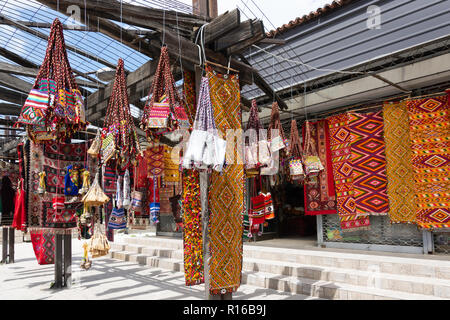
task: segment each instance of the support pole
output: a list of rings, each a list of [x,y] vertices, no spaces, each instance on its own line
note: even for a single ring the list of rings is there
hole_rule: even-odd
[[[8,231],[7,227],[3,227],[2,230],[2,263],[7,263],[7,258],[8,240]]]
[[[14,263],[14,257],[15,253],[14,249],[15,243],[15,229],[11,227],[10,226],[7,230],[9,231],[9,250],[8,257],[9,255],[8,263]]]
[[[59,234],[56,234],[55,237],[55,279],[54,283],[53,288],[57,289],[63,287],[63,263],[62,259],[63,255],[63,235]]]
[[[208,172],[203,172],[203,170],[200,174],[200,190],[202,214],[202,227],[203,249],[204,277],[205,291],[205,300],[216,300],[213,295],[210,294],[209,269],[210,252],[209,251],[209,209],[208,204],[209,182],[209,176]]]
[[[64,235],[64,250],[63,254],[64,258],[64,286],[70,288],[71,284],[72,266],[72,238],[71,233]]]

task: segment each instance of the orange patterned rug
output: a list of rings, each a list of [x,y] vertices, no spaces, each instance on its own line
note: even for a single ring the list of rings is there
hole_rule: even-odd
[[[412,151],[412,161],[415,184],[416,200],[416,220],[419,227],[430,229],[450,228],[450,156],[449,152],[450,148],[449,96],[445,95],[432,98],[420,99],[412,99],[407,101],[407,106],[409,117],[410,134]]]
[[[210,268],[210,293],[215,294],[237,291],[241,281],[242,259],[242,235],[243,231],[242,216],[244,208],[244,169],[242,164],[227,164],[225,169],[220,174],[214,171],[212,175],[209,196],[210,218],[210,248],[211,256],[209,264]],[[208,75],[210,86],[211,101],[214,109],[214,116],[217,128],[224,136],[227,129],[241,129],[240,93],[238,75],[221,75],[209,70]],[[233,144],[227,141],[227,149],[233,148]]]
[[[387,103],[383,105],[384,134],[386,161],[387,185],[387,193],[389,201],[389,214],[391,223],[416,223],[416,214],[414,184],[414,180],[411,160],[412,154],[409,136],[409,125],[407,108],[405,102]]]

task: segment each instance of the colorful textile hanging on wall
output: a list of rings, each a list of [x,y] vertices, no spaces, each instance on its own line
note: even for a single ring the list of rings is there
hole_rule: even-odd
[[[107,226],[109,222],[109,218],[112,212],[113,208],[113,204],[112,200],[115,196],[116,190],[117,175],[114,169],[110,166],[105,166],[103,173],[103,190],[106,195],[110,198],[110,201],[103,206],[103,209],[105,213],[105,226]],[[105,230],[108,241],[114,241],[114,230],[105,227]]]
[[[179,162],[174,162],[172,158],[172,153],[174,148],[170,147],[166,145],[164,148],[164,183],[169,185],[178,184],[180,183],[180,179]],[[180,148],[176,148],[177,151]]]
[[[183,194],[182,198],[183,212],[184,238],[184,260],[185,282],[187,286],[189,286],[204,283],[203,247],[201,216],[200,188],[199,181],[199,173],[195,170],[185,170],[183,177]]]
[[[199,172],[196,170],[184,170],[182,179],[183,185],[182,203],[183,217],[184,266],[185,280],[186,285],[190,286],[204,283],[203,245],[201,213],[200,180]],[[186,109],[191,126],[194,122],[196,111],[196,103],[195,74],[187,71],[184,74],[184,95],[187,106]]]
[[[30,173],[28,199],[28,222],[30,228],[42,228],[49,229],[55,232],[70,232],[71,228],[76,228],[76,211],[82,207],[81,201],[69,202],[64,197],[64,179],[68,166],[75,164],[81,166],[84,164],[86,156],[86,144],[68,144],[53,142],[48,142],[42,145],[31,143]],[[45,172],[46,182],[46,192],[43,196],[38,194],[39,180],[39,173]],[[55,210],[53,204],[58,197],[65,200],[61,210]]]
[[[236,291],[240,284],[242,265],[242,234],[243,230],[242,215],[244,208],[244,169],[242,164],[231,163],[220,173],[212,172],[211,184],[209,196],[210,220],[210,249],[211,255],[210,262],[210,293],[216,294]],[[238,75],[220,75],[209,69],[208,74],[210,86],[210,92],[217,129],[225,135],[227,129],[241,129],[240,93]],[[234,143],[227,143],[227,152],[236,152]]]
[[[55,235],[50,232],[42,230],[37,230],[33,231],[30,231],[30,236],[34,252],[39,265],[54,264],[55,240]]]
[[[450,147],[450,134],[449,105],[448,96],[438,96],[438,97],[422,99],[412,99],[407,101],[407,106],[409,117],[410,133],[412,153],[412,163],[415,182],[416,202],[416,221],[419,227],[430,229],[450,228],[450,157],[449,153]]]
[[[305,179],[304,187],[305,203],[305,215],[337,214],[332,161],[331,157],[328,122],[325,119],[317,122],[311,123],[311,138],[316,144],[316,148],[321,162],[325,169],[320,172],[318,176],[309,175]],[[305,131],[305,127],[303,127],[303,131]],[[303,136],[305,136],[305,132],[303,132]]]
[[[383,108],[384,128],[384,135],[386,159],[387,187],[387,193],[389,201],[389,216],[392,223],[416,223],[416,213],[414,183],[414,179],[411,160],[412,155],[409,132],[409,122],[407,109],[405,101],[397,103],[386,103]]]
[[[353,170],[351,160],[351,150],[352,136],[349,127],[349,114],[340,114],[328,118],[331,154],[335,184],[338,214],[339,214],[342,231],[357,231],[369,227],[370,223],[368,216],[357,216],[354,197],[353,180]]]
[[[388,215],[389,206],[387,192],[385,145],[383,138],[383,122],[382,111],[364,114],[356,113],[349,113],[349,128],[352,136],[351,143],[351,158],[354,196],[356,213],[358,216],[373,215]]]
[[[164,169],[164,145],[159,145],[161,146],[151,147],[147,148],[144,152],[144,158],[147,159],[147,163],[148,177],[159,177],[163,175]]]

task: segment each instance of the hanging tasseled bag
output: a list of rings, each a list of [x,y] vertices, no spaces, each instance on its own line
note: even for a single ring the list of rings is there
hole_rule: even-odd
[[[123,207],[127,210],[129,209],[131,205],[130,186],[130,174],[128,168],[125,172],[124,176],[123,191]]]
[[[150,220],[153,225],[159,223],[160,203],[158,202],[156,202],[156,193],[157,185],[156,178],[153,178],[153,201],[149,203],[150,215]]]
[[[110,159],[114,157],[116,153],[116,149],[114,133],[111,131],[107,133],[105,137],[102,141],[101,150],[101,155],[102,161],[103,163],[107,163]]]
[[[125,210],[122,208],[113,208],[113,209],[109,218],[108,225],[108,229],[120,230],[121,229],[126,229],[127,225],[127,221],[125,213]]]
[[[258,109],[255,98],[254,100],[253,98],[252,103],[250,110],[250,113],[247,125],[248,141],[245,146],[245,167],[246,171],[259,168],[261,165],[265,165],[269,162],[270,156],[270,152],[267,155],[268,149],[265,150],[267,159],[263,159],[263,164],[259,159],[259,142],[262,137],[260,137],[260,132],[263,127],[259,118],[258,113]],[[264,153],[263,149],[261,153]]]
[[[191,168],[191,163],[194,162],[194,164],[197,168],[202,169],[212,165],[215,171],[221,172],[225,161],[226,149],[226,140],[220,138],[217,131],[213,114],[213,110],[210,98],[209,83],[209,79],[206,77],[202,77],[198,102],[198,106],[193,127],[194,129],[189,139],[186,152],[183,161],[183,167],[187,169]]]
[[[136,212],[140,212],[142,208],[142,200],[143,196],[141,192],[137,191],[133,191],[131,194],[131,210],[135,211]]]
[[[286,141],[283,127],[282,127],[280,119],[278,103],[274,102],[272,106],[271,118],[268,130],[268,136],[270,143],[270,149],[272,153],[276,152],[286,147]],[[271,134],[275,133],[275,135]]]
[[[63,196],[56,196],[52,198],[52,206],[54,210],[63,210],[65,207],[65,197]]]
[[[260,194],[264,196],[264,208],[265,220],[270,220],[275,218],[274,206],[273,205],[271,194],[270,192],[266,193],[262,193]]]
[[[82,97],[79,93],[79,89],[68,60],[63,33],[63,26],[59,19],[55,19],[52,24],[48,40],[46,54],[38,73],[35,82],[26,102],[25,103],[17,123],[27,126],[27,133],[30,139],[36,142],[50,140],[64,141],[72,136],[74,132],[85,129],[86,123],[83,114],[84,105],[82,102]]]
[[[154,76],[154,80],[150,89],[149,96],[150,98],[145,106],[141,122],[141,128],[146,132],[148,137],[153,137],[167,133],[176,130],[179,125],[176,120],[177,114],[174,109],[181,107],[180,99],[177,91],[175,87],[175,82],[171,71],[168,50],[164,45],[161,49],[160,59]],[[165,95],[166,99],[160,99]]]
[[[305,153],[304,157],[305,171],[306,175],[317,176],[324,168],[319,157],[318,157],[316,149],[315,142],[311,137],[311,125],[308,120],[305,124],[305,134],[306,132],[305,141],[305,149],[304,153]]]
[[[100,152],[102,145],[101,137],[100,135],[100,131],[98,130],[95,138],[87,152],[90,155],[93,157],[97,157]]]
[[[289,160],[290,179],[299,181],[304,179],[304,175],[303,164],[301,159],[302,153],[301,143],[298,131],[296,120],[294,119],[291,123],[291,129],[289,145],[289,155],[291,158],[290,162]]]
[[[140,152],[140,148],[135,126],[134,122],[132,118],[129,104],[126,80],[123,59],[119,59],[116,70],[114,83],[108,105],[102,132],[102,159],[103,163],[107,163],[113,156],[117,161],[118,168],[123,170],[135,163],[137,156]]]
[[[269,142],[266,140],[259,140],[258,143],[258,149],[259,163],[262,165],[270,165],[271,161],[271,157],[270,146]]]

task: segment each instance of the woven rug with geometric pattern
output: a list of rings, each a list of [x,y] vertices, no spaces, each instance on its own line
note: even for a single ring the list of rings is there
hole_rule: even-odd
[[[412,153],[412,163],[415,183],[416,201],[416,219],[418,226],[428,229],[450,228],[450,140],[449,97],[446,95],[432,98],[420,99],[411,99],[407,101],[407,107],[409,116],[410,134]]]
[[[353,169],[351,161],[351,149],[352,137],[349,125],[349,115],[346,113],[328,117],[330,143],[331,155],[333,167],[333,172],[335,183],[336,196],[338,213],[340,218],[340,224],[342,232],[349,231],[356,231],[366,229],[370,226],[369,216],[357,216],[354,196],[353,179]]]
[[[28,224],[31,229],[38,229],[43,228],[55,232],[62,233],[71,232],[71,229],[76,228],[76,212],[82,209],[82,205],[81,201],[69,203],[65,202],[64,209],[60,210],[54,210],[52,204],[53,197],[64,197],[64,178],[68,166],[76,164],[84,165],[86,157],[86,143],[69,144],[52,142],[40,145],[31,143],[30,156],[30,167],[28,203]],[[46,182],[46,192],[43,196],[37,193],[39,182],[39,173],[44,171],[46,175],[45,178]]]
[[[183,186],[182,202],[183,210],[183,234],[184,256],[184,265],[185,285],[190,286],[204,283],[203,241],[202,230],[200,188],[200,176],[197,170],[183,170],[182,180]],[[186,71],[184,74],[184,83],[183,90],[186,103],[186,110],[191,126],[193,125],[196,111],[196,106],[195,73]]]
[[[216,172],[212,173],[209,197],[210,219],[210,249],[211,257],[209,262],[210,282],[210,293],[216,294],[236,291],[240,287],[242,264],[242,235],[243,231],[242,216],[244,208],[244,166],[235,162],[227,165],[220,174]],[[225,136],[227,129],[241,129],[240,90],[238,76],[217,74],[209,69],[208,74],[211,100],[214,111],[214,117],[217,129]],[[236,157],[236,150],[232,141],[227,141],[227,154],[232,151]]]
[[[386,159],[387,191],[389,202],[389,214],[391,223],[416,223],[416,211],[414,185],[414,179],[411,160],[412,156],[409,134],[409,124],[407,108],[405,102],[399,102],[395,103],[385,103],[383,108],[384,130],[384,135]]]
[[[349,113],[349,126],[352,137],[351,149],[352,159],[351,157],[354,195],[356,212],[358,216],[377,215],[388,215],[389,206],[387,191],[385,144],[383,138],[383,122],[382,111],[361,114],[363,113]]]

